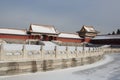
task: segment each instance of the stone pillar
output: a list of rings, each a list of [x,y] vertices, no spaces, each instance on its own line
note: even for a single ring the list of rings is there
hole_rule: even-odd
[[[82,50],[84,53],[85,49],[85,43],[83,43],[83,48]]]
[[[43,61],[44,57],[43,46],[42,44],[40,50],[41,54],[41,58]]]
[[[85,50],[85,43],[83,41],[83,45],[82,52],[83,57],[86,57]]]
[[[76,57],[78,57],[78,53],[77,46],[75,47]]]
[[[89,53],[90,51],[90,46],[89,48]]]
[[[1,44],[0,47],[0,61],[3,61],[5,57],[4,56],[5,52],[4,54],[3,44]]]
[[[22,53],[23,56],[23,60],[26,60],[27,58],[27,53],[25,48],[25,44],[24,44],[22,49],[23,55]]]
[[[69,55],[68,50],[68,46],[66,46],[66,58],[70,57],[69,56],[68,53]]]
[[[91,55],[91,53],[90,48],[89,46],[89,50],[88,53],[90,57]]]
[[[85,43],[83,41],[83,46],[82,53],[84,57],[86,57],[85,50]]]
[[[55,54],[55,58],[57,58],[57,54],[58,50],[57,52],[57,46],[54,47]]]

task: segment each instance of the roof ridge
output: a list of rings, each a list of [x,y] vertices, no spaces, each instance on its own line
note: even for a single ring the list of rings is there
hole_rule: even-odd
[[[56,28],[52,25],[41,25],[35,24],[31,24],[29,30],[32,29],[31,31],[41,33],[49,33],[58,34],[59,33]]]
[[[23,29],[11,28],[0,28],[1,29],[7,29],[16,30],[27,31],[27,29]]]
[[[50,27],[54,27],[54,25],[50,25],[38,24],[30,24],[30,27],[32,25],[39,26]]]
[[[59,32],[62,33],[72,34],[76,34],[78,33],[74,33],[66,32]]]

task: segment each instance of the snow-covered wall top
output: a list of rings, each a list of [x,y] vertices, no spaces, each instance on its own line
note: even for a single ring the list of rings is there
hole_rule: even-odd
[[[55,48],[55,46],[57,46],[57,50],[61,51],[65,51],[66,50],[66,46],[60,46],[55,44],[51,42],[45,42],[44,40],[45,45],[43,47],[44,50],[54,50]],[[3,49],[7,51],[20,50],[24,49],[23,48],[23,44],[3,44]],[[37,51],[41,49],[41,45],[26,45],[28,44],[24,45],[25,46],[25,50],[29,50],[27,51],[32,50],[37,50]],[[76,46],[75,48],[75,46],[68,46],[68,50],[71,51],[75,51]],[[79,51],[82,51],[83,49],[83,47],[77,47],[78,52]],[[89,50],[89,48],[87,47],[85,47],[85,50]],[[52,45],[49,45],[50,44]]]
[[[22,30],[14,29],[0,28],[0,34],[9,34],[22,35],[27,35],[26,30]]]
[[[79,35],[74,33],[61,33],[57,36],[59,37],[68,38],[75,38],[80,39]]]
[[[93,39],[93,40],[100,39],[120,39],[120,35],[99,35],[94,38]]]
[[[32,32],[43,33],[47,33],[54,34],[58,34],[58,31],[53,27],[55,26],[45,25],[35,25],[34,24],[30,25],[30,27]]]

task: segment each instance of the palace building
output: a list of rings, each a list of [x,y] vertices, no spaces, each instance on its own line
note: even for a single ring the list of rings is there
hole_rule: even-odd
[[[120,45],[120,35],[97,35],[99,32],[95,30],[93,26],[87,26],[83,25],[81,29],[76,33],[60,32],[53,26],[51,25],[45,25],[31,24],[28,30],[26,29],[20,29],[4,28],[0,28],[0,42],[3,41],[9,43],[25,43],[32,44],[30,43],[35,42],[35,44],[38,44],[38,42],[43,41],[53,41],[67,43],[90,43],[95,44],[106,45],[104,44],[111,45]]]
[[[55,28],[54,26],[48,25],[41,25],[31,24],[28,32],[30,35],[29,39],[37,39],[45,41],[57,40],[56,39],[59,33]]]
[[[80,35],[79,36],[84,38],[85,37],[95,37],[98,33],[94,28],[93,26],[86,26],[84,24],[80,31],[78,31],[76,32]]]
[[[82,38],[76,33],[68,33],[62,32],[58,35],[57,40],[59,41],[66,42],[70,42],[79,43],[83,42],[83,38]]]
[[[5,41],[7,42],[11,42],[9,41],[13,42],[18,43],[16,42],[21,43],[21,42],[25,43],[28,42],[28,43],[32,41],[38,41],[36,42],[43,41],[55,41],[68,42],[77,43],[90,42],[91,38],[95,37],[96,36],[98,32],[91,26],[83,26],[80,31],[79,31],[76,33],[75,33],[59,32],[54,26],[50,25],[45,25],[31,24],[28,30],[14,29],[0,28],[0,39]]]
[[[95,37],[99,32],[95,30],[93,26],[87,26],[83,25],[80,31],[77,31],[77,33],[78,33],[80,37],[84,38],[84,42],[90,42],[91,38]]]

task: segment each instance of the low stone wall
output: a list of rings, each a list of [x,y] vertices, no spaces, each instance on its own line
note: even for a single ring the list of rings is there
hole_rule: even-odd
[[[105,48],[104,50],[104,54],[115,53],[120,53],[120,48]]]
[[[39,71],[46,71],[58,69],[62,69],[72,67],[84,65],[93,63],[101,59],[102,57],[103,59],[103,55],[99,55],[99,56],[86,57],[82,58],[76,58],[64,59],[48,60],[31,61],[27,61],[15,62],[4,62],[0,63],[0,76],[11,75],[15,75],[23,73],[31,73],[29,72],[33,73]]]
[[[58,69],[62,69],[72,67],[84,65],[93,63],[103,58],[103,55],[107,53],[120,53],[120,48],[90,48],[87,50],[84,49],[84,46],[82,50],[78,50],[80,49],[78,47],[74,48],[74,50],[69,49],[66,45],[65,50],[62,50],[62,51],[57,48],[57,46],[54,47],[54,50],[44,50],[43,46],[41,46],[39,50],[27,50],[24,44],[21,49],[17,50],[8,50],[4,49],[4,45],[2,44],[1,43],[0,50],[0,76],[11,75],[21,74],[24,73],[28,73],[32,72],[33,73],[39,71],[46,71]]]

